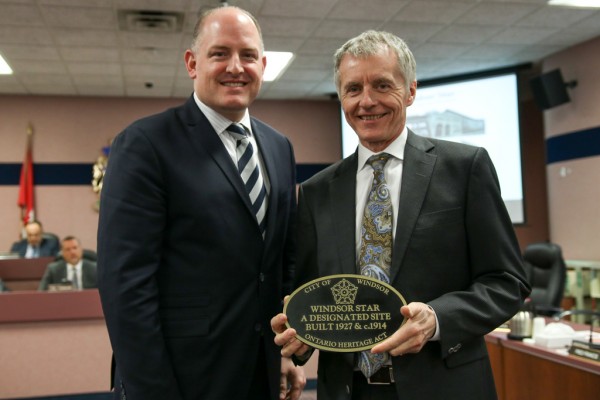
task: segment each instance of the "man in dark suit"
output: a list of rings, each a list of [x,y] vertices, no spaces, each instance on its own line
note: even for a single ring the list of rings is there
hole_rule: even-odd
[[[83,259],[83,250],[80,242],[75,236],[68,236],[61,240],[61,255],[60,259],[48,265],[44,274],[40,282],[38,290],[43,291],[48,290],[49,285],[70,282],[73,288],[78,290],[83,289],[91,289],[97,287],[97,267],[95,262]]]
[[[204,13],[197,24],[191,49],[185,52],[186,68],[194,83],[194,94],[184,105],[135,122],[113,140],[101,195],[98,240],[98,267],[99,289],[116,362],[115,396],[125,396],[128,400],[279,399],[280,375],[283,393],[297,399],[305,381],[302,369],[294,366],[289,358],[282,359],[269,324],[270,318],[280,309],[283,295],[290,291],[293,262],[293,226],[295,218],[295,162],[290,141],[264,123],[249,116],[248,107],[258,94],[266,61],[259,27],[253,16],[237,7],[222,7]],[[252,178],[237,169],[254,162]],[[237,154],[239,149],[250,149],[249,158]],[[241,123],[237,134],[231,123]]]
[[[57,255],[59,251],[59,245],[58,240],[50,237],[44,237],[42,224],[38,221],[30,221],[25,226],[26,238],[13,244],[10,251],[19,254],[19,257],[26,258],[35,258],[52,256],[53,257]]]
[[[392,216],[378,220],[380,230],[373,236],[389,230],[391,257],[375,257],[375,249],[370,253],[378,267],[381,260],[388,263],[388,271],[380,276],[400,292],[409,304],[399,310],[406,321],[391,337],[373,347],[372,353],[382,356],[381,363],[362,369],[364,354],[320,351],[317,393],[319,400],[342,399],[494,399],[496,394],[484,336],[516,313],[529,292],[514,231],[501,197],[497,176],[487,152],[482,148],[420,137],[406,128],[406,108],[413,103],[416,93],[416,66],[412,53],[401,39],[389,33],[369,31],[345,43],[336,53],[335,78],[346,119],[358,135],[360,143],[356,153],[321,172],[301,185],[298,200],[296,286],[321,276],[365,273],[361,239],[369,224],[363,221],[363,211],[368,216],[379,212],[377,207],[366,209],[367,197],[372,184],[380,189],[370,194],[391,204]],[[272,319],[277,344],[283,346],[282,355],[294,355],[303,363],[311,354],[309,347],[296,339],[294,329],[285,329],[286,315],[280,314]],[[384,178],[373,179],[376,160],[382,161]],[[364,242],[373,239],[365,235]]]

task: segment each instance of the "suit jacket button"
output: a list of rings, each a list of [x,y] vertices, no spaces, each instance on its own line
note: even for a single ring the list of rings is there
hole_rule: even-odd
[[[262,328],[262,327],[260,323],[256,323],[254,328],[256,332],[260,332]]]
[[[265,275],[262,273],[260,273],[259,276],[259,280],[260,282],[264,282],[265,278]]]

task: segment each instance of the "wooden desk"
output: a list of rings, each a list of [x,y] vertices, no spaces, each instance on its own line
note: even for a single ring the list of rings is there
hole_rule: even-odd
[[[54,261],[55,257],[42,257],[38,258],[26,259],[24,258],[0,260],[0,277],[4,282],[7,288],[12,291],[29,290],[37,290],[40,281],[45,271],[48,264]]]
[[[110,373],[112,352],[97,289],[67,292],[9,292],[0,294],[0,399],[8,399],[108,392],[110,385]]]
[[[600,392],[600,363],[591,361],[571,355],[562,355],[554,350],[507,339],[505,333],[493,332],[485,336],[494,375],[499,400],[540,400],[589,399],[596,398]]]

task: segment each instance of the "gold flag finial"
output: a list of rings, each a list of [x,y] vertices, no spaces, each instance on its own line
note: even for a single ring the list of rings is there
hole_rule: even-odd
[[[33,134],[33,127],[31,123],[29,123],[27,128],[27,132],[28,136],[32,136]]]

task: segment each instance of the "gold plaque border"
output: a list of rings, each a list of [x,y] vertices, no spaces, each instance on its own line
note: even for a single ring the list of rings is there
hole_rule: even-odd
[[[302,285],[292,292],[292,293],[285,304],[282,312],[287,315],[287,306],[290,300],[298,293],[308,286],[317,282],[329,279],[338,278],[348,278],[348,277],[356,279],[358,278],[372,281],[384,286],[396,294],[400,299],[403,305],[408,305],[403,295],[393,287],[387,283],[378,279],[367,276],[356,274],[335,274],[321,277],[310,281]],[[295,337],[300,341],[314,348],[321,350],[342,353],[358,352],[370,349],[382,341],[377,342],[371,345],[358,348],[347,349],[333,348],[315,344],[297,334]],[[406,322],[406,318],[403,318],[401,326]],[[286,322],[286,327],[291,328],[288,321]]]

